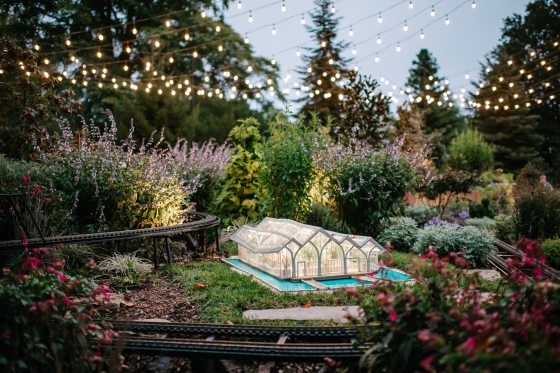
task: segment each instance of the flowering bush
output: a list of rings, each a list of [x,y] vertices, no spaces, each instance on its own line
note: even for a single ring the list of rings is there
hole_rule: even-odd
[[[478,181],[478,178],[475,174],[459,170],[454,170],[449,168],[434,175],[422,186],[421,190],[427,198],[437,201],[437,206],[440,216],[444,214],[448,205],[452,199],[461,193],[466,193],[470,191]]]
[[[495,223],[494,219],[492,219],[487,217],[484,217],[480,218],[469,218],[465,220],[464,224],[467,226],[472,226],[492,232],[494,231]]]
[[[405,208],[404,215],[413,219],[419,224],[417,225],[423,225],[431,219],[438,215],[438,211],[433,207],[425,205],[412,205]]]
[[[389,226],[383,230],[381,234],[377,237],[377,241],[383,244],[390,242],[393,247],[397,250],[406,252],[410,251],[416,239],[418,232],[418,228],[417,224],[413,219],[406,217],[401,217],[397,218],[391,218],[389,221]]]
[[[448,255],[453,252],[459,253],[466,259],[470,261],[474,264],[479,264],[483,263],[487,255],[494,249],[492,236],[487,232],[471,226],[463,227],[458,227],[447,225],[441,225],[439,226],[431,226],[420,231],[412,250],[418,253],[422,253],[426,247],[430,246],[440,255]]]
[[[98,302],[103,302],[111,291],[105,286],[95,287],[93,283],[81,277],[70,277],[63,272],[64,262],[54,256],[45,248],[28,251],[17,272],[4,267],[0,281],[0,302],[2,309],[0,316],[0,371],[100,371],[110,367],[115,370],[120,370],[121,358],[103,346],[111,344],[117,335],[108,324],[95,321],[98,317],[96,310]]]
[[[373,326],[361,336],[360,341],[367,349],[360,361],[361,368],[368,371],[419,372],[513,371],[517,372],[556,371],[560,368],[560,286],[547,281],[527,282],[525,274],[515,269],[522,263],[509,262],[513,274],[505,280],[494,295],[482,293],[479,288],[480,280],[477,276],[450,269],[448,261],[461,268],[466,261],[454,253],[447,257],[440,258],[431,247],[421,260],[429,262],[430,270],[415,273],[417,285],[409,289],[389,282],[376,286],[376,292],[350,292],[357,298],[365,313],[365,323]],[[530,241],[524,243],[528,256],[523,264],[530,265],[538,280],[541,259],[533,255],[536,244]]]
[[[316,166],[325,173],[327,179],[330,183],[331,194],[336,202],[340,214],[346,224],[356,233],[375,235],[379,232],[383,221],[396,214],[401,206],[406,193],[416,186],[418,172],[423,166],[426,154],[426,150],[411,152],[402,149],[402,139],[381,150],[372,149],[367,143],[353,140],[347,145],[339,143],[327,147],[316,155]]]

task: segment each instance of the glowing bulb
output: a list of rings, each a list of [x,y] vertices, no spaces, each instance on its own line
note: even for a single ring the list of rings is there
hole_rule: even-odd
[[[475,0],[473,0],[471,4],[471,6],[474,10],[476,8],[477,4]]]
[[[465,76],[464,76],[467,81],[470,77],[470,75],[469,74],[465,74]]]
[[[396,52],[400,52],[401,50],[400,43],[397,43],[396,50],[395,48]]]
[[[201,17],[204,18],[206,17],[206,13],[204,8],[202,8],[201,11]]]
[[[413,1],[411,0],[410,0],[408,6],[409,9],[413,9],[414,7]]]
[[[282,2],[281,10],[282,12],[286,12],[287,8],[286,9],[285,1]]]
[[[383,19],[381,13],[379,13],[377,21],[379,24],[383,23]]]
[[[40,46],[38,44],[34,44],[34,49],[38,51],[40,50]]]
[[[449,25],[450,23],[450,21],[448,16],[446,13],[445,25]]]
[[[124,65],[123,68],[124,71],[128,71],[129,69],[128,65]]]
[[[132,30],[132,34],[135,35],[139,32],[138,31],[136,27],[133,27]]]
[[[273,58],[271,61],[272,66],[273,65],[276,65],[276,60]]]
[[[300,21],[302,25],[305,25],[306,21],[303,13],[302,12]]]
[[[198,57],[198,55],[197,51],[194,51],[193,53],[193,57],[196,58]]]
[[[129,54],[131,53],[131,49],[128,45],[125,49],[126,53]]]
[[[245,34],[244,43],[247,44],[249,43],[249,39],[247,35],[248,34]]]
[[[102,56],[101,50],[100,52],[99,50],[96,54],[98,58],[101,58]]]
[[[301,54],[300,50],[298,47],[296,51],[296,56],[298,56],[298,58]]]
[[[242,9],[243,6],[242,1],[243,0],[238,0],[237,7],[238,9]]]
[[[159,48],[161,44],[160,44],[159,40],[156,40],[154,44],[155,47],[158,48]]]
[[[326,47],[327,44],[326,41],[322,41],[321,44],[321,45],[323,48]]]
[[[421,30],[420,39],[425,39],[425,34],[423,30]]]
[[[332,14],[336,13],[336,9],[334,3],[334,2],[331,3],[331,7],[330,9],[331,13],[334,13]]]
[[[189,33],[185,33],[184,36],[184,38],[186,41],[190,39],[190,37]]]
[[[166,20],[165,22],[165,26],[169,28],[170,26],[171,28],[171,21],[170,20]]]
[[[169,57],[168,61],[170,62],[168,63],[173,63],[174,62],[174,58],[173,57]]]
[[[352,49],[352,54],[355,55],[357,54],[357,51],[355,47]]]
[[[351,26],[349,31],[348,34],[351,38],[354,34],[352,26]]]
[[[98,38],[101,42],[102,41],[104,40],[104,35],[102,34],[98,34]]]
[[[45,58],[43,62],[44,62],[45,65],[47,65],[51,62],[49,60]]]
[[[157,93],[159,94],[157,95],[162,95],[163,92],[162,89],[158,89]]]
[[[66,39],[65,43],[67,46],[71,46],[71,40],[70,39]]]
[[[250,9],[249,13],[248,22],[251,23],[253,22],[253,19],[252,12]]]
[[[378,45],[382,43],[382,41],[380,35],[381,34],[378,34],[377,39],[376,41]]]
[[[375,64],[376,63],[379,63],[380,61],[380,59],[377,53],[374,59]]]
[[[215,31],[218,33],[221,31],[221,27],[218,25],[215,27]]]
[[[218,47],[218,51],[221,52],[223,51],[223,45],[220,44]]]
[[[403,27],[403,31],[407,32],[409,29],[408,25],[406,20],[405,19]]]
[[[436,14],[435,9],[432,5],[431,11],[430,13],[431,17],[435,17]]]
[[[276,29],[275,25],[273,23],[272,30],[272,35],[276,35],[277,32]]]

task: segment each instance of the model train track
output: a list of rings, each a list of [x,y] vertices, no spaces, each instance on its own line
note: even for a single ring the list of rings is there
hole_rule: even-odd
[[[274,361],[322,361],[326,356],[338,360],[356,360],[364,351],[356,346],[355,342],[358,334],[358,329],[346,327],[278,327],[243,325],[198,324],[110,321],[121,336],[117,343],[125,353],[190,357],[216,359],[228,359]]]
[[[507,259],[515,259],[522,264],[527,257],[524,252],[515,247],[495,238],[494,243],[496,250],[487,257],[488,264],[495,268],[497,271],[506,276],[510,274],[511,269],[507,263]],[[541,264],[542,273],[543,277],[555,281],[560,282],[560,271],[557,270],[545,264]],[[526,274],[528,280],[531,281],[534,277],[534,272],[532,268],[521,265],[516,268]]]

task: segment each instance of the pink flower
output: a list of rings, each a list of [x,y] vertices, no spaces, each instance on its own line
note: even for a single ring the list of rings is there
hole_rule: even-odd
[[[9,268],[5,267],[3,267],[2,271],[3,275],[7,275],[10,274],[11,270]]]
[[[26,172],[23,177],[23,181],[24,185],[28,185],[30,182],[30,174],[29,176]]]
[[[89,323],[86,325],[86,329],[89,330],[99,330],[100,328],[97,324],[93,323]]]
[[[432,368],[431,363],[434,358],[434,356],[432,355],[430,355],[428,356],[422,360],[421,364],[422,368],[426,370],[427,371],[431,371],[433,370],[433,366]]]
[[[72,306],[73,302],[65,295],[62,299],[64,303],[68,306]]]
[[[430,331],[427,329],[425,329],[418,332],[417,336],[418,340],[423,341],[421,342],[426,342],[430,340],[432,336]]]
[[[458,350],[464,351],[465,353],[470,354],[473,352],[476,345],[476,339],[473,337],[469,337],[465,342],[458,346]]]
[[[29,257],[25,262],[25,265],[31,268],[36,269],[37,269],[39,265],[43,262],[41,259],[33,257]]]
[[[393,322],[397,321],[397,313],[393,310],[391,310],[389,314],[389,319],[392,323]]]
[[[97,302],[99,294],[100,295],[102,295],[105,301],[109,301],[110,297],[111,290],[110,289],[107,285],[99,285],[95,290],[94,288],[92,295],[92,299],[96,300]]]
[[[542,280],[543,276],[543,272],[541,268],[535,267],[534,270],[535,275],[538,280]]]
[[[58,279],[62,282],[65,282],[69,280],[70,279],[61,272],[58,272],[57,275]]]
[[[35,313],[37,311],[37,307],[34,305],[30,307],[29,307],[28,311],[30,312],[28,313]]]

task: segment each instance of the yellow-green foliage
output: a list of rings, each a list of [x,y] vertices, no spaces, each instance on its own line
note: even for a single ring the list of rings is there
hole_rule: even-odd
[[[461,133],[451,141],[449,150],[450,156],[450,161],[453,168],[467,171],[480,173],[489,169],[493,166],[494,158],[492,146],[485,142],[480,133],[472,128]]]

